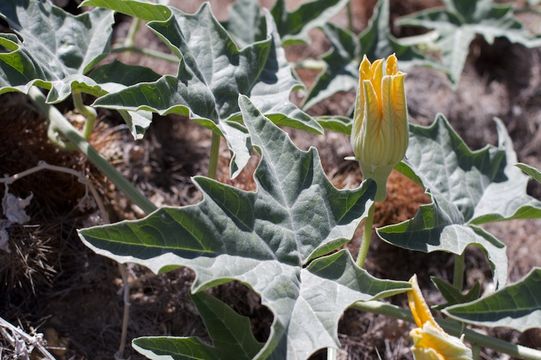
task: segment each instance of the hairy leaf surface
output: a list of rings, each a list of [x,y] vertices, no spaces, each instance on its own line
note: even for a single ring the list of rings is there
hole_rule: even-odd
[[[512,5],[493,4],[493,0],[446,0],[446,8],[430,9],[421,11],[404,17],[398,20],[398,25],[422,27],[435,30],[438,34],[436,45],[440,52],[442,64],[447,71],[450,81],[456,86],[460,78],[471,42],[478,35],[482,36],[489,44],[493,43],[495,38],[504,37],[513,42],[528,46],[535,46],[535,38],[524,29],[521,24],[514,16]]]
[[[285,46],[293,44],[304,43],[308,41],[308,32],[313,28],[324,25],[328,20],[339,12],[346,4],[348,0],[315,0],[302,3],[298,8],[291,12],[287,11],[285,1],[283,0],[277,0],[271,10],[271,13],[277,26],[277,30],[282,40],[282,44]],[[265,33],[261,28],[265,21],[262,15],[263,9],[260,5],[258,0],[237,0],[232,6],[229,20],[223,24],[240,44],[244,45],[259,41],[264,39]]]
[[[249,160],[247,131],[240,125],[241,118],[237,100],[238,94],[249,96],[252,102],[268,117],[277,124],[298,128],[316,133],[322,133],[322,127],[313,119],[289,101],[290,92],[300,85],[293,77],[271,17],[266,15],[267,34],[265,40],[250,44],[240,49],[230,35],[215,18],[211,13],[209,5],[205,3],[196,14],[186,14],[174,8],[168,8],[171,16],[163,21],[153,21],[148,24],[181,60],[177,76],[166,75],[154,82],[137,84],[115,93],[99,98],[94,106],[132,111],[143,110],[155,112],[163,115],[173,113],[189,116],[202,125],[224,136],[234,156],[232,163],[233,176],[239,173]],[[117,11],[125,11],[127,4],[140,3],[132,0],[124,1],[114,0],[106,3],[108,7]],[[128,13],[143,18],[149,18],[145,7],[133,6]],[[99,1],[93,0],[86,4],[95,4]]]
[[[249,286],[261,295],[262,301],[274,314],[270,337],[256,358],[264,358],[272,353],[275,359],[294,358],[305,358],[319,348],[338,345],[337,331],[338,321],[343,311],[354,302],[401,292],[410,287],[407,283],[378,280],[356,266],[348,252],[343,250],[326,257],[317,258],[338,249],[352,237],[357,226],[373,202],[375,184],[369,180],[354,190],[336,190],[324,175],[317,152],[314,148],[306,152],[297,149],[287,135],[261,114],[246,97],[241,97],[239,103],[253,144],[261,152],[262,160],[255,174],[258,192],[245,192],[203,177],[193,178],[204,195],[204,200],[196,205],[179,208],[162,208],[142,220],[86,229],[80,232],[83,241],[96,252],[121,262],[133,262],[144,265],[157,272],[177,266],[188,266],[198,274],[192,288],[194,292],[236,279]]]
[[[195,337],[179,337],[165,336],[143,337],[134,339],[132,343],[134,348],[139,352],[149,358],[154,359],[167,355],[176,360],[185,359],[227,359],[250,360],[259,352],[263,345],[256,340],[252,334],[250,320],[246,317],[240,315],[226,304],[214,297],[204,292],[191,295],[194,302],[212,340],[213,345],[207,344]]]
[[[541,303],[539,299],[539,294],[541,294],[541,268],[534,268],[525,278],[514,284],[505,287],[490,295],[470,303],[451,306],[444,310],[445,313],[454,318],[464,322],[486,326],[494,327],[499,326],[509,327],[520,331],[524,331],[531,328],[541,328]]]
[[[507,261],[505,245],[477,225],[488,222],[513,219],[541,218],[541,202],[527,195],[526,190],[528,178],[515,167],[516,157],[512,144],[503,124],[498,119],[496,123],[499,136],[499,146],[488,146],[480,150],[472,151],[452,128],[443,115],[438,115],[434,123],[428,127],[410,125],[410,144],[406,154],[407,161],[400,164],[398,169],[406,175],[425,187],[433,199],[431,204],[423,205],[413,219],[397,224],[378,229],[378,233],[384,240],[402,247],[423,252],[446,251],[460,255],[468,245],[480,246],[485,251],[494,270],[496,282],[502,287],[506,282],[507,274]]]
[[[314,0],[303,3],[298,8],[291,12],[286,11],[286,0],[277,0],[271,11],[277,25],[279,34],[282,36],[284,44],[303,42],[308,41],[308,31],[315,27],[324,25],[331,17],[335,15],[347,4],[348,0]]]
[[[97,85],[85,75],[109,51],[113,20],[112,12],[100,9],[74,16],[47,2],[35,0],[2,0],[0,4],[0,17],[6,20],[11,29],[22,38],[22,42],[10,35],[3,35],[0,44],[9,52],[0,54],[0,92],[16,91],[27,93],[29,88],[34,85],[50,90],[47,99],[47,103],[56,103],[63,100],[75,89],[87,92]]]

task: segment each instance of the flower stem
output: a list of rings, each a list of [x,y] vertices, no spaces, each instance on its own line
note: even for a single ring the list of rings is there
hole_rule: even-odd
[[[455,255],[454,258],[453,286],[461,291],[463,288],[464,271],[465,265],[465,249],[461,255]]]
[[[221,136],[215,132],[213,132],[212,135],[212,141],[210,151],[209,165],[208,172],[208,177],[213,178],[211,179],[216,179],[217,173],[217,169],[219,156],[219,152]]]
[[[94,128],[97,117],[97,113],[92,107],[84,105],[82,98],[82,94],[77,90],[72,90],[72,96],[74,105],[78,112],[85,117],[85,124],[83,130],[83,136],[87,141],[91,135]]]
[[[106,175],[108,179],[116,185],[131,201],[142,209],[146,213],[150,213],[157,209],[155,205],[149,200],[130,182],[115,168],[92,147],[88,142],[71,124],[60,112],[57,108],[45,102],[45,97],[37,87],[31,87],[28,93],[33,102],[39,110],[63,136],[88,158],[90,162]]]
[[[465,339],[469,342],[478,346],[483,347],[490,348],[520,359],[533,360],[541,360],[541,351],[520,345],[516,345],[506,341],[482,334],[470,329],[464,328],[463,325],[457,322],[445,319],[437,319],[438,324],[448,333],[457,337],[463,334]],[[394,305],[377,301],[367,301],[365,302],[356,302],[352,307],[359,310],[372,313],[385,315],[413,323],[413,319],[409,311]]]
[[[375,205],[374,203],[370,206],[367,217],[365,220],[363,233],[361,245],[359,251],[357,258],[357,265],[362,268],[363,268],[366,260],[372,238],[372,230],[374,214],[374,209]]]

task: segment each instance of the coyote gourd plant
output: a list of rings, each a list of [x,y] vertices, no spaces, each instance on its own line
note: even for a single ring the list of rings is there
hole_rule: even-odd
[[[279,0],[270,13],[251,1],[241,0],[233,7],[231,19],[219,24],[207,3],[192,15],[170,6],[135,0],[85,0],[83,6],[98,7],[75,17],[43,0],[7,0],[0,2],[0,14],[14,33],[0,35],[0,92],[16,91],[28,94],[47,117],[58,142],[79,149],[149,215],[141,219],[79,230],[82,241],[96,252],[122,263],[138,263],[157,273],[187,266],[197,274],[190,291],[211,338],[211,345],[196,338],[167,336],[134,338],[133,347],[148,358],[251,359],[304,359],[320,349],[338,347],[338,321],[348,307],[417,322],[418,328],[412,332],[416,357],[441,355],[442,345],[453,342],[467,359],[471,353],[453,339],[458,336],[475,346],[485,346],[521,359],[541,359],[539,351],[480,334],[464,325],[505,326],[520,330],[541,326],[539,301],[532,294],[539,292],[540,268],[536,268],[520,282],[507,286],[507,259],[504,244],[480,226],[485,223],[513,219],[541,218],[541,202],[525,194],[528,178],[539,179],[539,171],[517,162],[513,147],[502,123],[497,121],[500,143],[477,151],[470,150],[441,114],[430,127],[408,125],[402,75],[397,72],[395,57],[389,57],[387,75],[376,69],[383,61],[377,60],[359,76],[356,69],[360,54],[381,58],[393,52],[406,61],[418,59],[412,49],[391,36],[388,25],[389,2],[382,0],[368,29],[358,39],[332,25],[324,25],[328,35],[336,37],[333,52],[325,56],[330,66],[317,83],[334,82],[333,67],[354,68],[350,79],[365,92],[358,99],[358,122],[351,137],[361,136],[355,150],[367,179],[354,190],[336,190],[324,174],[316,148],[300,151],[279,126],[287,126],[321,134],[323,126],[288,100],[292,90],[298,87],[282,45],[304,38],[307,30],[332,16],[346,2],[314,0],[289,13]],[[213,132],[208,177],[196,176],[192,179],[203,195],[203,201],[190,206],[157,208],[93,149],[87,140],[96,117],[95,108],[118,110],[136,139],[144,135],[153,114],[182,114]],[[455,254],[455,272],[452,285],[441,279],[433,279],[446,301],[437,308],[452,319],[434,320],[415,283],[374,278],[356,262],[344,245],[351,240],[358,226],[364,221],[363,258],[367,253],[372,233],[373,202],[381,200],[387,176],[376,176],[378,166],[384,166],[386,175],[394,167],[425,188],[433,202],[422,206],[413,219],[376,230],[380,238],[394,245],[421,252],[443,251]],[[206,292],[211,287],[237,280],[261,296],[261,301],[274,315],[268,339],[262,344],[253,337],[248,320]],[[172,53],[140,52],[179,63],[177,74],[160,75],[147,68],[115,62],[102,65],[101,60],[112,51],[134,50],[133,35],[143,20]],[[481,297],[475,287],[463,295],[464,255],[467,246],[481,247],[492,267],[498,291]],[[237,175],[255,151],[261,159],[253,176],[258,189],[250,193],[215,181],[219,142],[223,136],[232,154],[231,175]],[[135,18],[125,47],[110,47],[114,10]],[[71,96],[77,110],[88,119],[82,135],[53,105]],[[377,300],[406,292],[415,299],[411,311]],[[239,18],[247,18],[252,32],[243,32]],[[83,104],[83,93],[97,98],[91,106]],[[384,137],[362,136],[382,128]],[[423,338],[436,335],[440,341],[432,345]],[[324,6],[321,17],[313,16],[314,7]],[[49,91],[45,97],[36,87]],[[351,125],[340,128],[351,133]],[[372,151],[380,145],[382,153]]]
[[[460,78],[469,50],[471,42],[479,35],[491,45],[495,38],[506,38],[511,42],[520,44],[527,47],[537,47],[541,45],[539,39],[524,29],[520,21],[515,18],[513,7],[507,4],[494,4],[492,0],[444,0],[445,8],[424,10],[399,19],[398,24],[402,26],[415,26],[434,30],[437,35],[435,45],[440,55],[442,64],[445,69],[452,84],[456,86]]]
[[[102,5],[110,9],[94,9],[77,16],[70,14],[46,1],[30,0],[7,0],[0,3],[0,14],[15,34],[0,34],[0,45],[4,50],[0,55],[0,93],[15,91],[28,94],[49,119],[51,138],[61,145],[78,148],[146,213],[156,208],[87,143],[96,119],[95,107],[101,107],[118,110],[136,139],[141,138],[151,122],[152,113],[185,115],[213,131],[209,175],[215,178],[220,138],[225,138],[233,154],[232,171],[234,176],[243,168],[249,157],[247,133],[242,124],[237,103],[237,94],[246,94],[276,123],[321,134],[322,129],[317,122],[289,101],[289,93],[299,86],[286,59],[272,16],[265,12],[261,26],[265,38],[240,48],[232,37],[215,18],[208,5],[203,5],[196,14],[187,14],[168,6],[136,1],[86,1],[84,5]],[[114,18],[111,9],[138,17],[135,21],[148,21],[148,25],[166,44],[174,55],[161,54],[161,58],[176,59],[179,65],[177,75],[160,75],[147,68],[115,62],[104,64],[99,63],[112,50],[110,43]],[[71,95],[77,110],[87,118],[82,135],[52,105],[62,101]],[[83,93],[98,98],[90,107],[83,103]],[[48,90],[46,99],[36,87]]]
[[[255,358],[306,358],[319,348],[338,345],[337,332],[338,321],[343,311],[352,303],[400,293],[410,288],[407,283],[376,279],[356,266],[348,251],[339,249],[353,234],[357,226],[372,204],[376,188],[372,181],[365,182],[356,190],[336,190],[325,177],[315,148],[305,152],[296,148],[285,133],[272,124],[246,97],[240,96],[239,105],[253,145],[259,149],[262,159],[254,177],[259,189],[254,193],[242,191],[203,177],[195,177],[194,181],[204,195],[204,200],[197,205],[179,208],[162,208],[141,221],[125,222],[82,230],[80,234],[85,244],[97,252],[121,262],[136,262],[158,272],[186,265],[195,271],[196,278],[191,291],[196,292],[233,280],[241,281],[261,295],[262,301],[274,314],[270,337]]]

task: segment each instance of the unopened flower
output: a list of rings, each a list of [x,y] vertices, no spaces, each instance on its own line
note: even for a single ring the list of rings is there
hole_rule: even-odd
[[[413,342],[412,352],[414,356],[415,360],[472,360],[472,353],[470,349],[464,345],[461,339],[447,334],[437,323],[433,317],[423,297],[418,284],[415,274],[410,280],[412,287],[408,292],[408,302],[415,322],[418,327],[410,332]]]
[[[408,144],[408,119],[404,84],[405,73],[398,71],[397,57],[393,54],[386,59],[385,66],[385,74],[383,69],[384,63],[383,59],[379,59],[371,63],[365,55],[360,65],[359,72],[359,85],[355,108],[354,121],[351,136],[351,142],[355,156],[359,163],[365,178],[370,178],[376,181],[377,185],[376,201],[381,201],[385,199],[387,178],[392,170],[404,157]]]

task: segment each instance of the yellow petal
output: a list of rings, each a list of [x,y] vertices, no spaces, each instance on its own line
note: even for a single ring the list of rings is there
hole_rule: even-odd
[[[423,297],[417,281],[416,275],[414,275],[409,281],[413,288],[407,292],[408,299],[408,303],[414,319],[417,326],[421,328],[424,324],[428,322],[434,327],[438,329],[443,333],[443,329],[437,324],[430,311],[430,310]]]
[[[394,133],[393,152],[393,159],[402,159],[407,149],[409,141],[407,104],[406,100],[404,83],[405,77],[405,73],[398,72],[398,74],[391,76],[390,103],[391,119],[393,126]]]
[[[398,70],[398,62],[397,58],[394,53],[392,55],[388,56],[388,57],[386,61],[386,74],[389,75],[393,75],[397,74]]]
[[[383,59],[378,59],[373,62],[370,67],[372,85],[373,85],[378,101],[378,105],[381,112],[382,107],[381,90],[382,86],[383,70]]]
[[[371,70],[370,72],[371,64],[365,54],[360,64],[359,71],[359,85],[362,85],[362,81],[365,80],[370,80],[372,76],[371,75]]]
[[[472,353],[470,349],[464,345],[460,339],[449,335],[439,329],[433,327],[431,323],[427,322],[422,328],[418,328],[411,331],[410,334],[413,340],[413,344],[412,351],[416,360],[432,359],[451,360],[472,360]]]
[[[432,349],[428,349],[422,348],[412,347],[412,352],[415,360],[447,360],[442,357],[442,356]]]

